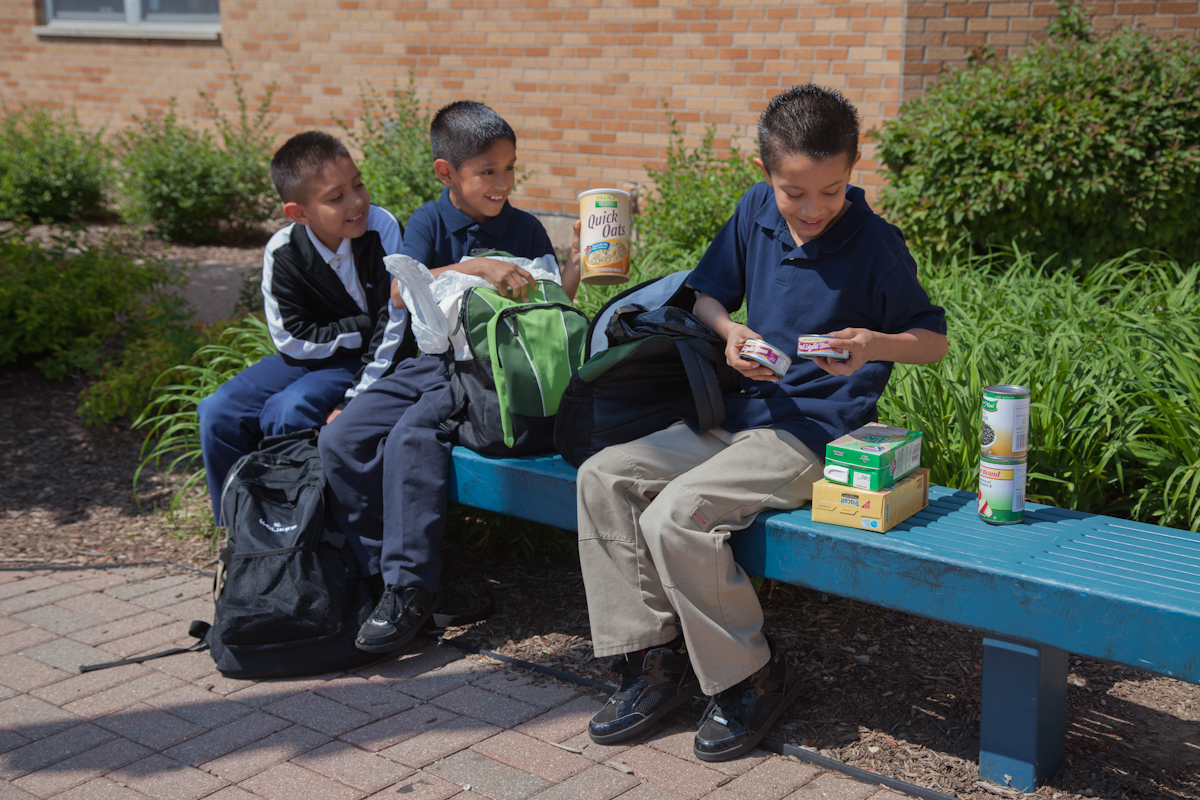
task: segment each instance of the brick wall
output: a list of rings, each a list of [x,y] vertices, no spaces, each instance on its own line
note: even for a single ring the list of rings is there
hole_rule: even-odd
[[[909,0],[906,11],[903,100],[919,96],[944,69],[962,66],[971,52],[979,48],[990,47],[1003,57],[1017,56],[1032,40],[1040,38],[1056,13],[1055,2],[1004,2],[994,0]],[[1121,2],[1092,3],[1093,24],[1098,31],[1125,26],[1138,27],[1169,38],[1200,39],[1200,1],[1153,0],[1146,2]]]
[[[333,116],[354,117],[362,82],[385,88],[413,71],[420,96],[434,107],[461,98],[482,99],[503,114],[518,132],[523,167],[537,173],[522,186],[514,202],[530,210],[571,213],[577,191],[604,185],[644,184],[644,164],[661,162],[667,141],[666,100],[683,126],[689,145],[698,142],[706,124],[717,124],[719,147],[739,133],[752,145],[753,127],[767,100],[783,87],[810,80],[840,89],[857,104],[869,129],[897,113],[900,94],[903,12],[901,0],[465,0],[385,2],[360,0],[221,0],[222,44],[39,38],[33,34],[38,4],[29,0],[0,0],[0,89],[7,101],[72,105],[88,124],[120,128],[148,106],[161,108],[173,94],[187,113],[200,113],[197,90],[213,92],[222,108],[232,108],[227,53],[256,98],[275,81],[279,138],[313,127],[338,131]],[[856,181],[873,193],[880,182],[868,144]]]

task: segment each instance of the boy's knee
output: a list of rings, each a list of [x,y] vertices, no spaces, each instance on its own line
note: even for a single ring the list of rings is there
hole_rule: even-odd
[[[260,423],[265,436],[281,435],[311,428],[317,428],[323,426],[327,414],[306,399],[299,399],[282,391],[268,399],[263,408],[260,419]]]
[[[218,431],[224,431],[228,433],[230,429],[237,428],[240,421],[233,412],[229,403],[224,401],[221,387],[211,395],[202,399],[197,405],[198,424],[202,438]]]
[[[615,480],[619,479],[629,472],[630,466],[628,459],[622,454],[619,447],[605,448],[589,458],[579,467],[577,474],[577,484],[581,487],[586,486],[611,486]]]

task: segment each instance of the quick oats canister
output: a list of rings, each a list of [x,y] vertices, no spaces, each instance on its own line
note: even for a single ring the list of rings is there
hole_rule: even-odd
[[[1031,391],[1026,387],[1011,385],[995,385],[984,388],[982,409],[981,440],[981,455],[1009,458],[1026,456],[1028,449]]]
[[[581,279],[583,283],[593,285],[609,285],[623,283],[629,280],[630,265],[629,252],[631,226],[630,215],[630,193],[618,189],[606,188],[586,191],[579,195],[581,227]]]
[[[984,456],[980,458],[978,504],[978,513],[981,520],[987,523],[999,525],[1021,523],[1024,517],[1027,466],[1025,458],[1008,458]]]

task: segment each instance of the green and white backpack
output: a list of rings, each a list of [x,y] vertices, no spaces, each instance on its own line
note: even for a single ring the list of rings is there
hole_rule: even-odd
[[[554,421],[563,392],[580,365],[588,328],[587,316],[574,307],[561,285],[542,279],[530,288],[528,301],[510,299],[489,288],[470,288],[463,295],[453,333],[465,331],[473,359],[454,362],[453,389],[457,409],[443,429],[455,434],[460,444],[478,452],[508,456],[553,452]]]

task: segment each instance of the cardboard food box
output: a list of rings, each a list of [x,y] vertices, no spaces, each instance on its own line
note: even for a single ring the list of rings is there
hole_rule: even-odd
[[[861,490],[822,479],[813,483],[812,517],[814,521],[880,532],[885,532],[927,506],[929,489],[929,469],[920,468],[890,487],[879,491]]]
[[[876,491],[889,485],[910,473],[920,465],[921,433],[877,423],[870,423],[829,443],[826,448],[826,466],[835,468],[826,472],[826,478],[862,489]],[[843,474],[848,480],[839,481]]]

